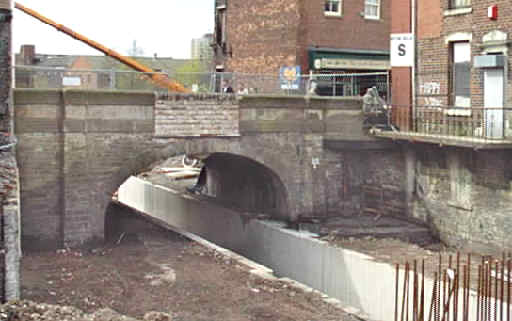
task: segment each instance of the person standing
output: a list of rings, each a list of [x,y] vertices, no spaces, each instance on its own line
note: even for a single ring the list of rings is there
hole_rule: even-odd
[[[224,85],[222,89],[222,93],[234,93],[234,91],[230,84],[228,80],[225,80],[224,83]]]

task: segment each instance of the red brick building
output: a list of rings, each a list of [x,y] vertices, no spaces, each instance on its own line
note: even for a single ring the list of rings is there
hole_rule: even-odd
[[[401,110],[404,117],[404,106],[411,106],[405,118],[415,119],[416,124],[410,123],[411,129],[418,129],[418,121],[427,117],[422,107],[438,107],[446,109],[443,116],[453,116],[458,121],[472,123],[471,133],[464,133],[468,135],[484,136],[488,138],[505,138],[509,131],[503,110],[483,111],[483,108],[502,108],[510,105],[512,88],[508,75],[510,41],[508,36],[512,28],[512,9],[510,0],[393,0],[392,33],[415,33],[416,56],[414,67],[393,67],[393,103],[398,106],[402,106]]]
[[[363,0],[359,1],[341,0],[216,0],[216,27],[214,39],[215,61],[218,71],[264,74],[277,74],[280,67],[290,60],[301,67],[302,74],[306,74],[310,71],[319,72],[350,72],[387,71],[389,67],[390,0]]]

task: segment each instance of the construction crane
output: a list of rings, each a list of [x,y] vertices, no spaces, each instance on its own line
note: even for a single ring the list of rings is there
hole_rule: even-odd
[[[153,81],[157,86],[176,92],[190,92],[182,85],[169,79],[166,74],[157,73],[152,69],[144,65],[129,57],[125,57],[117,52],[106,47],[97,42],[90,39],[74,31],[63,25],[59,24],[35,11],[24,6],[16,2],[14,7],[44,23],[54,27],[58,30],[68,35],[77,40],[81,41],[94,48],[128,66],[135,70],[143,73]]]

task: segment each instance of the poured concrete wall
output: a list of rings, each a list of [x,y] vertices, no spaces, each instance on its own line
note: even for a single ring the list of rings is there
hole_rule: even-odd
[[[131,177],[119,189],[118,200],[122,203],[167,224],[198,235],[220,246],[232,250],[272,269],[277,276],[290,278],[305,284],[364,312],[370,320],[394,321],[395,297],[395,269],[389,264],[376,262],[369,256],[345,249],[332,247],[326,242],[315,239],[310,234],[284,229],[282,224],[268,221],[249,220],[238,213],[194,198],[186,194],[182,195],[167,188],[154,185],[138,178]],[[425,285],[425,305],[428,309],[431,298],[433,282],[427,278]],[[470,297],[470,307],[476,309],[476,296],[473,292]],[[404,279],[404,273],[400,272],[400,280]],[[470,320],[474,320],[471,313]]]

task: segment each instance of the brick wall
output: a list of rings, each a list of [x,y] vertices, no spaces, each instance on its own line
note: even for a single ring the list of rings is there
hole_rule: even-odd
[[[390,12],[391,0],[381,0],[380,19],[376,20],[365,19],[360,13],[364,11],[364,1],[357,2],[343,1],[343,13],[341,17],[328,16],[324,14],[324,0],[257,0],[253,1],[237,0],[229,0],[227,4],[227,41],[229,53],[226,62],[226,71],[233,71],[245,73],[252,73],[277,74],[279,67],[284,65],[288,56],[293,56],[306,73],[309,67],[307,51],[308,47],[316,47],[389,50],[389,34],[391,19]]]
[[[300,28],[301,31],[298,37],[300,45],[301,61],[303,68],[307,68],[307,60],[306,51],[308,47],[344,48],[359,49],[389,50],[389,35],[391,23],[391,0],[380,0],[381,6],[380,19],[376,20],[366,19],[360,14],[364,11],[364,1],[350,1],[344,0],[342,6],[342,16],[326,16],[324,13],[324,0],[305,1],[300,1],[302,6]]]
[[[295,56],[297,52],[297,43],[299,20],[299,13],[297,0],[256,0],[252,1],[240,0],[229,0],[227,11],[227,38],[228,48],[231,53],[231,57],[227,56],[226,71],[234,71],[244,73],[276,74],[285,61],[286,57],[290,55]]]
[[[393,67],[391,75],[392,87],[391,92],[393,104],[401,107],[410,105],[412,96],[411,68],[407,67]],[[391,0],[391,11],[393,14],[391,18],[391,33],[411,33],[411,13],[410,0]],[[409,119],[410,116],[408,111],[401,108],[399,116],[395,111],[393,117],[395,122],[399,119]]]
[[[156,101],[155,110],[155,136],[160,137],[203,136],[235,136],[239,135],[238,125],[239,115],[238,101],[235,95],[160,95]]]
[[[437,1],[422,1],[418,9],[418,67],[417,71],[418,75],[417,88],[419,103],[429,102],[431,98],[442,105],[453,103],[450,99],[449,77],[450,47],[445,38],[457,33],[470,33],[472,37],[471,46],[472,56],[483,54],[482,39],[484,35],[493,30],[499,30],[507,33],[512,27],[511,9],[508,1],[494,1],[488,0],[472,1],[472,11],[463,14],[449,15],[449,0],[442,0],[439,5]],[[483,71],[473,67],[471,77],[471,98],[472,106],[478,107],[483,106]],[[437,83],[440,87],[440,93],[432,95],[422,92],[422,86],[426,83]],[[495,3],[499,9],[499,18],[495,22],[487,17],[487,8]],[[509,70],[508,82],[506,88],[507,92],[505,106],[512,106],[512,84]],[[508,58],[509,66],[512,61]]]

